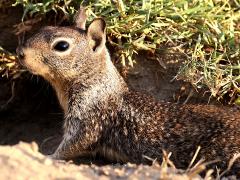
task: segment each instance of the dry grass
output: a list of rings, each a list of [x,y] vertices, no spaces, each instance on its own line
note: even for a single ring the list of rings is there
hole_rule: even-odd
[[[13,54],[9,52],[6,51],[0,47],[0,73],[2,77],[7,77],[7,78],[11,77],[11,79],[15,79],[19,77],[21,73],[21,71],[17,62],[17,57]]]
[[[173,169],[174,175],[177,171],[177,174],[182,174],[182,179],[201,179],[208,180],[215,179],[219,180],[225,177],[228,179],[228,176],[226,176],[227,173],[231,171],[231,169],[236,161],[240,159],[240,153],[236,154],[230,159],[228,164],[227,169],[223,170],[215,169],[210,169],[206,167],[209,165],[213,165],[220,161],[217,159],[215,160],[210,162],[206,162],[202,159],[196,162],[196,160],[201,148],[199,147],[198,147],[190,163],[188,168],[186,170],[182,170],[176,169],[175,165],[174,164],[170,159],[171,153],[167,154],[164,150],[163,153],[163,160],[161,166],[160,164],[161,170],[161,178],[164,179],[169,179],[169,169]],[[155,162],[153,159],[153,164],[158,166]],[[232,178],[236,178],[235,176],[231,176]],[[199,175],[201,172],[201,176]]]

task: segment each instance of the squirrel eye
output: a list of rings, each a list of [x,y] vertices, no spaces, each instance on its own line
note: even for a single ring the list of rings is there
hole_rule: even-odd
[[[69,43],[65,41],[60,41],[58,42],[54,45],[54,49],[58,51],[62,51],[60,52],[66,51],[69,47]]]

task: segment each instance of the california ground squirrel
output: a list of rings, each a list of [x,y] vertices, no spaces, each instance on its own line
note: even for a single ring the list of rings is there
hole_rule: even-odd
[[[201,146],[200,157],[209,160],[219,159],[226,162],[232,157],[234,153],[240,152],[240,113],[225,107],[219,108],[209,105],[179,105],[171,103],[163,103],[157,102],[150,96],[129,90],[126,84],[112,63],[110,59],[108,51],[105,45],[106,38],[105,33],[105,23],[103,19],[99,18],[94,19],[87,29],[85,27],[87,17],[83,8],[80,9],[75,17],[74,26],[68,27],[56,27],[48,26],[43,28],[36,34],[27,40],[23,46],[18,47],[17,52],[20,58],[20,62],[26,66],[33,73],[42,76],[51,83],[55,90],[65,114],[64,129],[64,135],[61,143],[55,152],[52,157],[58,159],[70,159],[79,156],[93,155],[97,152],[114,161],[140,163],[144,163],[148,161],[145,157],[149,157],[153,159],[162,160],[162,149],[172,153],[171,158],[178,167],[186,167],[190,162],[192,157],[198,146]],[[238,161],[235,165],[235,169],[240,167],[240,163]]]

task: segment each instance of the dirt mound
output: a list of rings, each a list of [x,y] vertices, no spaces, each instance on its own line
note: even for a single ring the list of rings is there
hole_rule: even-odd
[[[180,179],[187,179],[191,178],[185,174],[182,174],[179,170],[175,170],[170,168],[161,168],[157,165],[153,166],[148,166],[127,164],[123,166],[119,165],[107,165],[103,166],[89,165],[76,165],[71,162],[60,162],[54,161],[39,153],[37,143],[32,143],[30,144],[21,142],[17,145],[13,146],[0,146],[0,164],[1,168],[0,179],[16,180],[27,179],[91,179],[157,179],[161,178]],[[200,179],[200,177],[196,175],[191,177],[193,179]]]

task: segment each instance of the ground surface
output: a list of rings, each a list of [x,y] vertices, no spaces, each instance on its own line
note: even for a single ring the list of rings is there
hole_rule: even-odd
[[[131,164],[121,165],[118,164],[114,165],[98,166],[93,164],[91,165],[76,165],[71,162],[66,163],[64,162],[55,162],[47,158],[38,152],[38,147],[36,143],[25,143],[21,142],[15,146],[6,146],[0,147],[0,161],[1,167],[0,180],[9,179],[7,180],[16,179],[55,179],[99,179],[157,179],[162,178],[179,179],[188,179],[189,176],[178,171],[170,168],[166,169],[160,168],[158,165],[148,166],[139,165],[139,166]],[[195,180],[200,179],[199,175],[194,175],[190,177]]]
[[[13,82],[4,79],[0,80],[0,156],[0,179],[100,179],[144,179],[148,178],[155,179],[163,178],[178,179],[185,179],[192,178],[199,179],[199,176],[191,175],[190,173],[183,175],[179,175],[180,171],[172,169],[161,168],[156,165],[152,166],[132,165],[107,164],[101,159],[85,159],[74,164],[67,162],[54,162],[46,157],[42,154],[51,154],[59,143],[61,137],[62,117],[62,112],[58,105],[57,101],[51,88],[47,83],[40,78],[25,74],[22,78],[15,82],[14,94],[11,89]],[[136,64],[125,77],[130,87],[139,90],[147,91],[159,100],[169,101],[183,103],[187,98],[191,90],[187,84],[179,81],[171,81],[178,70],[178,63],[173,62],[180,57],[176,55],[163,54],[160,61],[146,60],[146,55],[140,55]],[[13,12],[5,12],[1,12],[0,17],[0,45],[9,50],[15,50],[17,43],[17,38],[13,32],[13,25],[19,22],[21,17],[19,12],[16,8]],[[194,92],[187,103],[206,103],[208,98]],[[7,104],[6,103],[12,95],[14,95],[11,102]],[[11,13],[16,15],[10,16]]]

